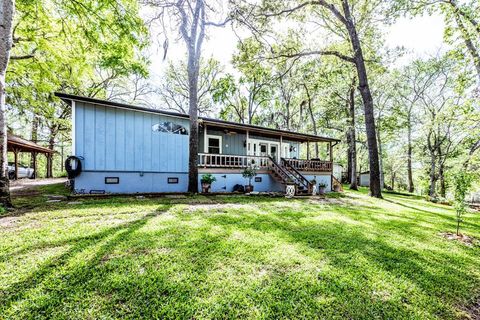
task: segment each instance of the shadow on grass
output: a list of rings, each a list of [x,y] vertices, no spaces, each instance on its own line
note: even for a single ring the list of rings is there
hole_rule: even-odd
[[[291,244],[302,245],[321,251],[334,269],[337,277],[323,276],[335,287],[342,288],[334,294],[339,298],[363,303],[364,309],[358,311],[350,306],[343,306],[349,310],[344,316],[351,318],[359,317],[365,318],[378,316],[380,311],[381,317],[391,317],[400,318],[413,316],[412,311],[421,303],[429,302],[421,307],[433,317],[454,317],[452,307],[470,298],[469,292],[478,286],[479,280],[474,273],[468,271],[477,268],[478,260],[464,257],[474,254],[473,249],[457,246],[458,252],[434,250],[434,252],[410,247],[409,242],[389,242],[387,223],[374,222],[375,226],[370,233],[363,225],[354,227],[327,220],[321,223],[293,224],[288,219],[273,219],[266,216],[257,217],[250,215],[236,217],[220,215],[209,218],[214,225],[222,225],[228,228],[245,230],[252,229],[262,232],[274,231]],[[375,290],[374,283],[376,274],[384,274],[406,287],[395,300],[373,302],[372,294]],[[434,233],[427,234],[414,222],[393,222],[398,234],[421,245],[422,241],[432,242],[432,249],[439,249],[442,245]],[[295,213],[295,219],[309,216]],[[380,238],[377,229],[384,233]],[[444,305],[447,300],[449,306]]]
[[[88,264],[76,271],[76,275],[79,275],[96,263],[123,238],[134,232],[147,223],[147,221],[161,213],[157,212],[143,216],[136,220],[125,223],[95,234],[66,241],[48,245],[51,246],[71,245],[71,248],[59,256],[52,259],[22,281],[17,282],[1,291],[0,300],[1,309],[5,310],[9,308],[12,303],[20,299],[25,298],[29,290],[34,288],[39,285],[46,279],[51,276],[54,271],[62,269],[68,262],[71,258],[92,246],[97,244],[109,237],[113,235],[113,238],[106,241],[98,250],[95,255]],[[76,277],[73,273],[68,279],[72,282],[80,282],[86,280],[84,277]],[[43,247],[26,248],[26,252],[33,249],[39,249]]]

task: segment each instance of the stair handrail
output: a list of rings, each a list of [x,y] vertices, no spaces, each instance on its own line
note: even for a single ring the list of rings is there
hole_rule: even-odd
[[[295,173],[300,181],[309,191],[310,192],[313,188],[313,184],[302,174],[292,165],[289,163],[287,159],[283,158],[281,158],[281,161],[285,164],[288,169],[286,170],[290,169],[295,172]]]
[[[272,163],[274,168],[278,169],[279,171],[290,180],[292,180],[289,173],[281,166],[277,163],[273,157],[269,156],[268,157]],[[295,181],[291,181],[294,182],[295,184]],[[285,177],[284,178],[285,181]],[[285,182],[287,182],[286,180]]]
[[[339,191],[341,192],[345,191],[343,189],[343,187],[341,183],[336,177],[332,175],[332,179],[333,183],[332,188],[333,189],[335,185],[335,183],[339,185]]]

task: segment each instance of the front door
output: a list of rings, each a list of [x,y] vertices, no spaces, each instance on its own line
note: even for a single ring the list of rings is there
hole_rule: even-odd
[[[269,153],[270,156],[277,161],[279,161],[278,146],[276,143],[270,143],[269,148],[270,148]]]
[[[290,158],[290,144],[288,143],[282,143],[282,147],[283,149],[282,153],[282,157],[287,158],[287,159]]]

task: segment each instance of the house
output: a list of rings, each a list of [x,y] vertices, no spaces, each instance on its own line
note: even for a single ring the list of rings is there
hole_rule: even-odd
[[[72,154],[81,160],[81,172],[74,180],[74,191],[78,193],[128,193],[187,192],[188,182],[189,136],[189,120],[188,115],[134,106],[120,103],[61,93],[55,95],[72,107],[73,136],[72,141]],[[212,192],[232,192],[235,185],[245,185],[247,180],[242,177],[243,170],[252,163],[258,168],[258,174],[252,181],[255,191],[263,192],[272,191],[284,192],[287,185],[294,185],[297,192],[312,190],[311,180],[327,185],[327,191],[332,189],[333,175],[333,147],[339,140],[329,138],[201,117],[199,121],[199,153],[198,157],[199,179],[199,191],[201,174],[210,173],[216,177],[216,181],[212,185]],[[329,160],[310,159],[310,143],[322,143],[329,149]],[[306,154],[306,159],[299,159],[302,154]]]

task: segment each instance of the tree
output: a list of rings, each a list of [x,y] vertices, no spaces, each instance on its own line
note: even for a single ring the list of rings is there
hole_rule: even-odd
[[[249,12],[255,11],[254,19],[264,18],[261,23],[265,24],[268,19],[274,17],[279,17],[290,16],[294,13],[302,11],[305,15],[305,9],[310,8],[315,13],[320,13],[319,18],[327,23],[334,21],[334,26],[342,28],[341,32],[336,33],[344,36],[350,45],[350,52],[345,54],[337,50],[314,50],[299,52],[286,50],[285,52],[275,53],[279,57],[302,57],[312,55],[327,55],[334,56],[354,64],[357,73],[358,87],[363,101],[366,131],[369,155],[370,173],[370,195],[381,198],[380,175],[377,140],[375,124],[374,107],[372,95],[369,83],[366,61],[357,26],[358,21],[367,21],[367,24],[372,22],[375,15],[375,11],[382,8],[381,2],[373,1],[363,3],[356,5],[358,1],[341,0],[339,7],[334,1],[320,0],[318,1],[308,1],[299,3],[292,1],[287,1],[287,6],[282,8],[278,2],[273,3],[266,1],[262,6],[258,6],[257,10],[244,10],[244,13],[238,15],[238,19],[255,31],[258,30],[253,21],[247,21]],[[354,17],[355,13],[367,19],[358,19],[361,17]],[[361,10],[355,11],[357,7],[363,8]],[[289,6],[292,2],[297,5]],[[275,11],[271,8],[280,8]]]
[[[468,61],[472,63],[476,71],[477,79],[477,94],[480,93],[480,17],[480,6],[478,1],[470,1],[460,2],[456,0],[401,0],[395,2],[394,11],[398,12],[402,11],[407,12],[413,15],[436,12],[443,14],[446,26],[445,33],[445,40],[455,47],[454,53],[453,57],[460,61]],[[460,39],[460,43],[458,43],[457,39]]]
[[[272,99],[272,78],[271,71],[264,61],[257,60],[251,58],[253,57],[264,54],[264,48],[256,41],[252,38],[247,38],[238,45],[238,51],[233,57],[232,61],[234,65],[240,73],[240,77],[237,79],[232,75],[223,78],[216,94],[217,101],[221,101],[225,106],[221,112],[221,117],[249,124],[259,123],[262,109],[266,109],[266,107]]]
[[[52,95],[56,91],[61,91],[106,99],[110,87],[122,78],[127,78],[134,74],[142,77],[146,76],[146,61],[139,53],[145,44],[146,30],[143,21],[139,18],[137,3],[132,0],[102,0],[70,1],[42,0],[36,1],[18,0],[16,4],[18,18],[14,21],[12,58],[7,75],[7,102],[15,113],[30,119],[32,123],[30,136],[35,140],[45,140],[51,150],[55,147],[62,132],[69,130],[71,126],[69,119],[72,111]],[[49,156],[47,166],[47,176],[53,176],[53,158]]]
[[[207,27],[212,26],[223,27],[230,21],[229,17],[225,18],[219,22],[210,21],[207,19],[216,14],[215,8],[205,0],[179,0],[175,2],[164,0],[147,0],[145,4],[160,9],[156,18],[163,22],[169,19],[178,26],[178,31],[185,44],[187,51],[188,92],[190,125],[189,140],[189,176],[188,191],[194,193],[198,193],[198,103],[199,81],[200,66],[202,47],[206,35]]]
[[[457,224],[456,231],[456,235],[459,236],[460,235],[459,231],[461,222],[463,222],[463,216],[466,212],[468,207],[465,202],[465,198],[470,187],[473,181],[473,174],[465,171],[460,171],[455,174],[454,181],[454,199],[456,214],[456,220]]]
[[[443,198],[446,194],[445,175],[448,160],[458,155],[460,149],[473,128],[479,125],[471,122],[471,110],[468,98],[465,98],[464,89],[459,88],[456,79],[458,75],[453,62],[448,56],[435,57],[425,61],[414,61],[416,81],[411,84],[415,88],[420,116],[421,134],[419,144],[423,149],[428,165],[429,187],[428,194],[434,199],[437,195],[437,183],[440,179],[440,194]]]
[[[182,62],[178,64],[170,63],[167,68],[166,74],[158,91],[162,102],[170,109],[187,114],[189,109],[189,85],[186,64]],[[205,61],[201,58],[199,72],[198,97],[198,114],[205,116],[213,112],[214,104],[214,96],[217,90],[221,90],[219,84],[222,80],[221,76],[224,69],[217,60],[211,58]]]
[[[7,130],[6,107],[6,73],[10,57],[10,53],[13,41],[12,39],[13,23],[15,4],[14,0],[5,0],[0,3],[0,149],[0,202],[5,207],[11,207],[7,164],[8,166],[7,149]]]

